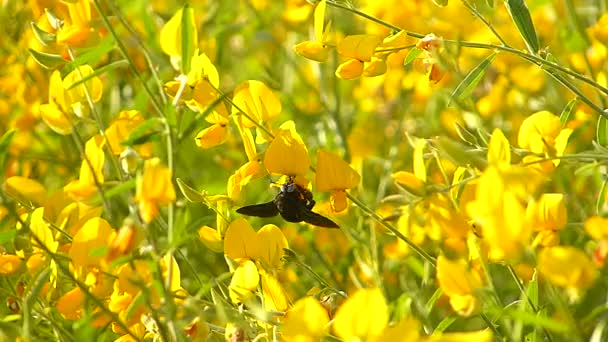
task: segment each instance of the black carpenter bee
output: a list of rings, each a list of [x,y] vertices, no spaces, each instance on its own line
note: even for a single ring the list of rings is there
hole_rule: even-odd
[[[236,212],[244,215],[260,217],[271,217],[280,214],[287,222],[306,222],[320,227],[333,228],[340,228],[337,224],[325,217],[312,211],[312,209],[316,203],[313,199],[312,193],[308,190],[293,182],[292,177],[288,181],[281,186],[280,191],[276,196],[274,200],[266,203],[246,206],[237,209]]]

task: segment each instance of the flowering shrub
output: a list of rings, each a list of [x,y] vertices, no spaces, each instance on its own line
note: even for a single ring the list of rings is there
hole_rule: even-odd
[[[3,26],[0,81],[0,301],[0,340],[327,341],[474,341],[605,340],[607,288],[608,224],[605,159],[608,149],[607,72],[608,14],[589,4],[508,0],[502,3],[463,0],[423,2],[318,0],[300,1],[197,1],[185,6],[174,1],[35,0],[27,2],[7,0],[0,9]]]

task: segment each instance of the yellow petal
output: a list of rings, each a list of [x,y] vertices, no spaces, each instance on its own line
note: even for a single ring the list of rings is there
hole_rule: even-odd
[[[235,89],[234,94],[233,101],[235,105],[232,110],[233,113],[239,113],[239,109],[245,112],[251,118],[257,122],[266,122],[277,116],[281,112],[282,108],[281,104],[277,96],[262,82],[254,80],[250,80],[242,83]],[[247,119],[243,119],[243,123],[244,127],[254,127],[254,123]]]
[[[16,255],[10,254],[0,254],[0,274],[5,275],[9,275],[15,273],[19,268],[22,262],[21,258]]]
[[[80,319],[82,315],[82,311],[84,307],[84,301],[85,297],[80,288],[77,287],[65,293],[57,302],[56,307],[59,313],[65,318],[69,320],[75,320]]]
[[[369,77],[373,77],[385,74],[387,70],[387,65],[385,60],[376,57],[372,57],[371,61],[366,63],[364,67],[363,76]]]
[[[175,200],[175,192],[172,181],[172,172],[157,158],[153,158],[145,161],[144,168],[143,177],[139,180],[136,199],[141,200],[146,200],[158,203],[160,205],[166,205]]]
[[[267,311],[280,311],[282,312],[288,310],[288,301],[284,290],[281,285],[278,279],[268,272],[263,269],[259,269],[260,276],[260,280],[262,287],[262,294],[264,298],[264,309]]]
[[[19,202],[27,204],[42,205],[46,200],[47,195],[44,186],[35,180],[19,176],[14,176],[5,180],[4,189],[9,196]]]
[[[338,43],[337,52],[344,56],[361,61],[369,62],[374,53],[375,49],[382,40],[381,37],[373,35],[350,35],[352,36],[347,36]]]
[[[394,326],[387,327],[382,334],[376,341],[380,342],[384,341],[415,342],[420,341],[420,323],[415,319],[411,317],[406,317]]]
[[[111,243],[116,234],[114,230],[107,221],[102,218],[96,217],[88,220],[76,234],[73,238],[72,244],[68,253],[73,263],[76,268],[90,266],[97,266],[102,258],[106,255],[108,247]]]
[[[226,124],[215,124],[208,127],[199,132],[195,138],[196,145],[204,149],[206,149],[217,146],[222,144],[226,141],[228,132]]]
[[[257,240],[263,242],[262,246],[258,250],[259,255],[251,255],[252,260],[253,259],[259,260],[261,264],[269,269],[276,269],[280,268],[282,264],[281,260],[285,253],[284,248],[289,248],[287,240],[283,233],[276,225],[269,224],[262,227],[257,233]]]
[[[357,59],[349,59],[338,66],[338,67],[335,73],[336,77],[341,78],[339,79],[349,80],[357,78],[363,73],[363,62]]]
[[[260,255],[260,250],[262,245],[262,241],[260,241],[258,236],[249,223],[244,219],[240,218],[232,222],[228,228],[224,237],[224,254],[230,258],[236,261],[247,259],[252,259],[255,257]]]
[[[589,235],[593,238],[597,240],[608,240],[608,219],[603,217],[598,216],[594,216],[589,218],[585,222],[585,229]]]
[[[526,217],[535,230],[551,230],[556,231],[564,228],[567,223],[567,212],[564,200],[564,195],[557,193],[545,193],[537,200],[530,201],[526,210]]]
[[[324,24],[326,8],[326,0],[321,0],[316,6],[314,12],[314,28],[316,40],[323,43],[324,33]]]
[[[317,156],[317,163],[315,184],[318,191],[327,192],[334,190],[343,190],[353,188],[359,184],[360,180],[360,175],[353,169],[341,158],[337,155],[329,152],[322,151],[318,151]]]
[[[182,56],[182,13],[184,9],[183,8],[178,10],[162,28],[160,34],[160,45],[163,52],[170,56]],[[186,16],[186,23],[192,27],[192,46],[198,46],[198,39],[195,20],[194,17],[194,11],[189,7]]]
[[[417,177],[417,176],[410,172],[402,171],[398,171],[392,175],[395,180],[399,185],[404,186],[407,190],[413,194],[418,196],[423,197],[425,193],[425,183]]]
[[[257,289],[260,279],[258,271],[254,263],[250,260],[246,260],[236,269],[232,277],[229,287],[231,300],[235,303],[244,303],[253,296],[253,292]]]
[[[79,180],[81,183],[95,185],[97,180],[98,184],[103,184],[105,179],[104,176],[103,171],[105,160],[105,155],[103,148],[105,141],[101,135],[96,135],[88,140],[85,145],[85,155],[87,160],[84,160],[81,165]]]
[[[219,76],[218,72],[216,68],[208,57],[205,53],[198,53],[198,48],[194,54],[191,60],[191,69],[187,76],[189,85],[193,85],[198,83],[206,79],[214,88],[219,88]]]
[[[426,172],[426,167],[424,161],[424,149],[426,146],[426,140],[422,139],[417,139],[415,143],[413,155],[413,167],[414,173],[422,182],[426,182],[427,177]]]
[[[62,135],[68,135],[72,133],[72,125],[67,114],[62,111],[61,108],[54,104],[42,104],[39,108],[41,117],[46,124],[55,132]]]
[[[598,270],[587,255],[582,251],[574,247],[568,246],[555,246],[542,249],[538,257],[538,267],[539,271],[547,280],[556,285],[561,287],[573,289],[585,289],[590,287],[594,282],[598,275]]]
[[[42,245],[46,247],[49,251],[53,252],[57,251],[57,248],[59,244],[54,237],[54,231],[50,227],[43,217],[44,209],[42,208],[37,208],[31,213],[30,222],[30,230],[33,236],[32,239],[34,246],[38,246]]]
[[[283,335],[290,339],[310,337],[312,340],[316,340],[324,334],[325,327],[329,321],[329,317],[327,312],[316,299],[309,297],[305,297],[305,298],[298,300],[295,304],[286,314],[283,324]]]
[[[269,173],[279,174],[291,176],[304,176],[307,172],[310,166],[310,160],[307,149],[302,139],[295,129],[294,121],[287,121],[282,125],[280,130],[268,147],[265,153],[264,160],[264,164]]]
[[[348,207],[348,203],[346,195],[346,192],[342,190],[334,190],[336,191],[332,191],[331,195],[330,200],[331,207],[334,212],[340,212],[344,210]]]
[[[488,329],[489,330],[482,330],[466,332],[454,332],[434,334],[430,337],[429,342],[467,342],[471,341],[478,342],[490,342],[495,341],[492,331]]]
[[[78,102],[86,103],[87,99],[87,91],[94,103],[100,100],[103,93],[103,84],[98,76],[94,77],[90,78],[86,81],[75,86],[71,89],[66,91],[66,100],[71,104]],[[78,82],[86,78],[94,72],[91,66],[87,65],[82,65],[68,74],[63,80],[63,85],[64,89],[68,89]]]
[[[198,231],[199,238],[204,245],[208,248],[214,252],[219,253],[223,251],[224,247],[223,242],[216,229],[214,229],[208,226],[202,226]]]
[[[299,55],[305,58],[318,62],[322,63],[328,60],[330,48],[320,42],[316,41],[304,41],[294,46],[294,51]]]
[[[365,341],[371,338],[378,337],[384,330],[388,322],[389,317],[387,304],[381,290],[377,288],[371,289],[360,289],[343,304],[338,310],[334,319],[333,329],[338,336],[346,341]]]
[[[113,155],[120,155],[125,148],[121,143],[128,138],[133,129],[145,121],[144,120],[143,115],[137,110],[122,110],[106,130],[105,135],[112,151]]]
[[[487,158],[489,163],[499,166],[502,165],[510,165],[511,159],[510,149],[510,145],[503,133],[500,129],[496,128],[493,132],[490,141],[488,145],[488,151]]]

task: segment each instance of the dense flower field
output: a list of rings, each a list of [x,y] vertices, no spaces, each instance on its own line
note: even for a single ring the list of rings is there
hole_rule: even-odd
[[[449,341],[608,341],[608,276],[603,272],[608,251],[608,109],[608,14],[605,2],[586,0],[435,0],[431,1],[313,0],[145,1],[75,0],[5,0],[0,6],[0,165],[3,171],[0,183],[0,341]]]

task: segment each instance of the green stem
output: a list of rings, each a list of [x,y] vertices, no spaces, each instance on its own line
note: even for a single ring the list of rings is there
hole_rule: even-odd
[[[372,219],[386,228],[390,231],[396,236],[403,241],[419,255],[428,262],[436,268],[436,262],[435,258],[430,255],[411,241],[411,240],[402,234],[399,230],[389,223],[383,220],[379,215],[366,205],[358,199],[347,192],[347,196],[349,200],[356,204],[360,209],[369,215]]]

